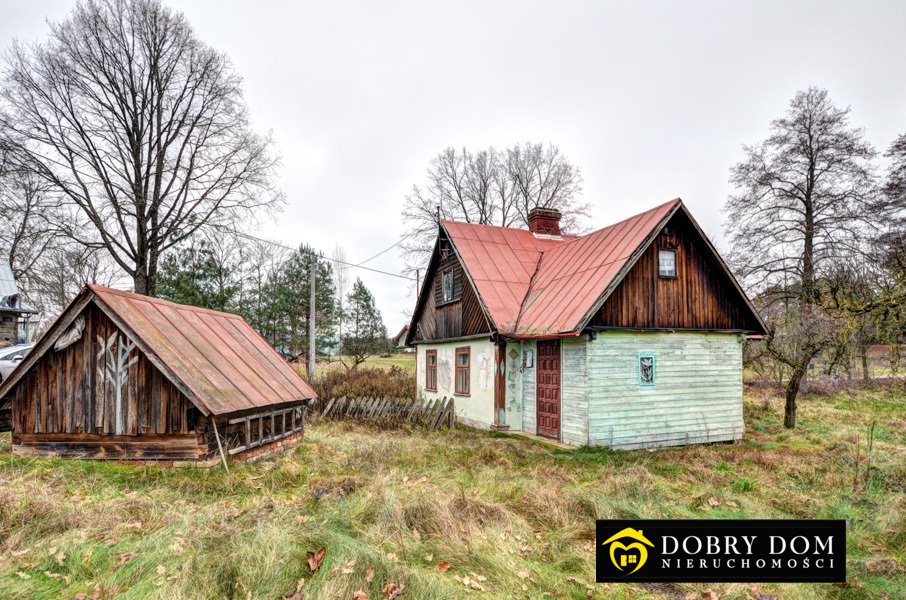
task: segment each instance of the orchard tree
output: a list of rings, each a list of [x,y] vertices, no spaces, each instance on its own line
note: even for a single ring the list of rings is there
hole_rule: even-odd
[[[388,347],[387,331],[379,311],[375,306],[373,295],[363,283],[360,278],[357,278],[347,299],[345,314],[346,330],[342,338],[342,346],[343,352],[352,358],[354,368],[365,361],[369,356],[385,352]]]
[[[769,137],[761,143],[744,147],[745,158],[732,168],[731,181],[737,190],[726,203],[727,221],[726,227],[731,246],[730,260],[741,279],[771,307],[775,305],[783,309],[767,313],[779,316],[769,320],[766,348],[773,358],[787,366],[790,374],[786,386],[785,427],[795,428],[797,395],[812,359],[835,342],[834,314],[824,308],[825,284],[848,261],[857,261],[864,253],[867,227],[877,206],[873,203],[875,187],[871,163],[876,153],[865,138],[863,130],[850,126],[848,108],[842,109],[833,104],[826,90],[811,88],[796,93],[785,116],[771,122]]]
[[[66,20],[51,25],[49,39],[42,44],[15,44],[7,57],[6,76],[0,98],[0,143],[17,169],[32,173],[43,188],[65,202],[68,212],[58,224],[59,230],[86,248],[102,248],[132,279],[137,293],[155,294],[159,263],[164,253],[203,229],[225,229],[256,210],[273,207],[282,199],[271,183],[276,160],[269,139],[253,132],[238,76],[225,55],[202,43],[182,14],[174,12],[157,0],[80,1]]]

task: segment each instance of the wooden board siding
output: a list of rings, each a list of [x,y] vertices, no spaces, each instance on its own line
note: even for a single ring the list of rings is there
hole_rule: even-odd
[[[589,443],[625,449],[735,440],[741,439],[744,429],[742,410],[742,345],[738,334],[695,332],[636,332],[608,331],[600,333],[587,347],[589,420]],[[655,354],[655,386],[640,387],[638,377],[638,352],[650,352]]]
[[[523,396],[522,431],[533,434],[533,436],[536,432],[536,366],[524,369],[522,385]],[[523,353],[530,351],[535,355],[537,350],[535,341],[527,341],[522,343],[522,347]]]
[[[627,274],[588,325],[595,327],[618,327],[648,329],[676,329],[754,331],[761,329],[748,307],[739,298],[734,286],[685,215],[679,212],[667,225],[668,234],[661,233]],[[662,249],[676,249],[677,278],[660,278],[658,272],[658,251]]]
[[[412,341],[419,342],[452,339],[486,333],[491,331],[475,290],[467,278],[460,262],[446,238],[441,238],[438,250],[432,260],[434,266],[427,275],[428,279],[424,284],[430,287],[417,319],[416,330]],[[442,274],[449,271],[453,272],[453,300],[443,303]],[[444,248],[448,249],[444,255]]]
[[[100,348],[98,336],[104,339],[123,333],[92,303],[84,310],[85,328],[79,341],[60,351],[51,350],[37,362],[11,392],[13,431],[20,434],[63,434],[116,435],[115,389],[108,377],[99,377],[97,356]],[[190,410],[194,410],[192,403],[135,348],[131,353],[138,360],[128,369],[128,382],[123,389],[121,411],[123,430],[120,434],[125,437],[161,434],[190,434]]]
[[[52,434],[23,434],[15,433],[13,437],[13,454],[17,456],[34,456],[93,459],[136,460],[197,460],[205,457],[208,453],[197,436],[188,434],[167,435],[119,436],[56,433]]]
[[[561,342],[561,370],[562,374],[561,411],[561,441],[573,445],[584,445],[588,443],[588,383],[587,360],[587,343],[586,336],[576,338],[564,338]]]

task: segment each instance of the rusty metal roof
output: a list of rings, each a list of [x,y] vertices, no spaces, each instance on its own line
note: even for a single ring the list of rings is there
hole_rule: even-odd
[[[202,409],[215,415],[260,408],[283,403],[315,398],[317,394],[276,351],[241,316],[180,304],[90,284],[90,289],[101,303],[112,311],[137,338],[136,344],[143,342],[147,353],[154,354],[192,394]]]
[[[539,337],[563,335],[578,335],[587,317],[605,293],[617,284],[645,244],[682,203],[676,199],[584,236],[556,238],[549,236],[537,236],[530,231],[446,221],[442,223],[499,332],[510,337]]]
[[[206,414],[225,414],[316,398],[316,393],[296,372],[241,316],[185,305],[96,285],[87,285],[36,344],[35,349],[0,387],[0,398],[4,398],[11,388],[52,345],[88,303],[93,301],[112,321],[130,337],[156,367],[190,398],[192,402]]]

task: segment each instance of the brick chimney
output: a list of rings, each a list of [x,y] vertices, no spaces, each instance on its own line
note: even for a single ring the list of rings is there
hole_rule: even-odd
[[[561,234],[559,223],[562,215],[561,212],[555,209],[537,207],[530,210],[528,215],[529,227],[530,231],[536,234],[543,235],[547,235],[560,236]]]

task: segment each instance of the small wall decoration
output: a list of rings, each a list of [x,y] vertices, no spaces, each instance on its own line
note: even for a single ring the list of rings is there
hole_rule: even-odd
[[[138,361],[138,356],[129,357],[136,345],[129,338],[115,331],[106,340],[101,336],[97,335],[97,342],[100,349],[97,355],[97,371],[100,382],[104,385],[108,382],[112,383],[114,392],[115,435],[123,435],[125,430],[122,411],[123,391],[129,383],[129,369]]]
[[[654,387],[656,384],[656,357],[654,353],[648,352],[640,352],[638,355],[638,385],[641,387]]]

